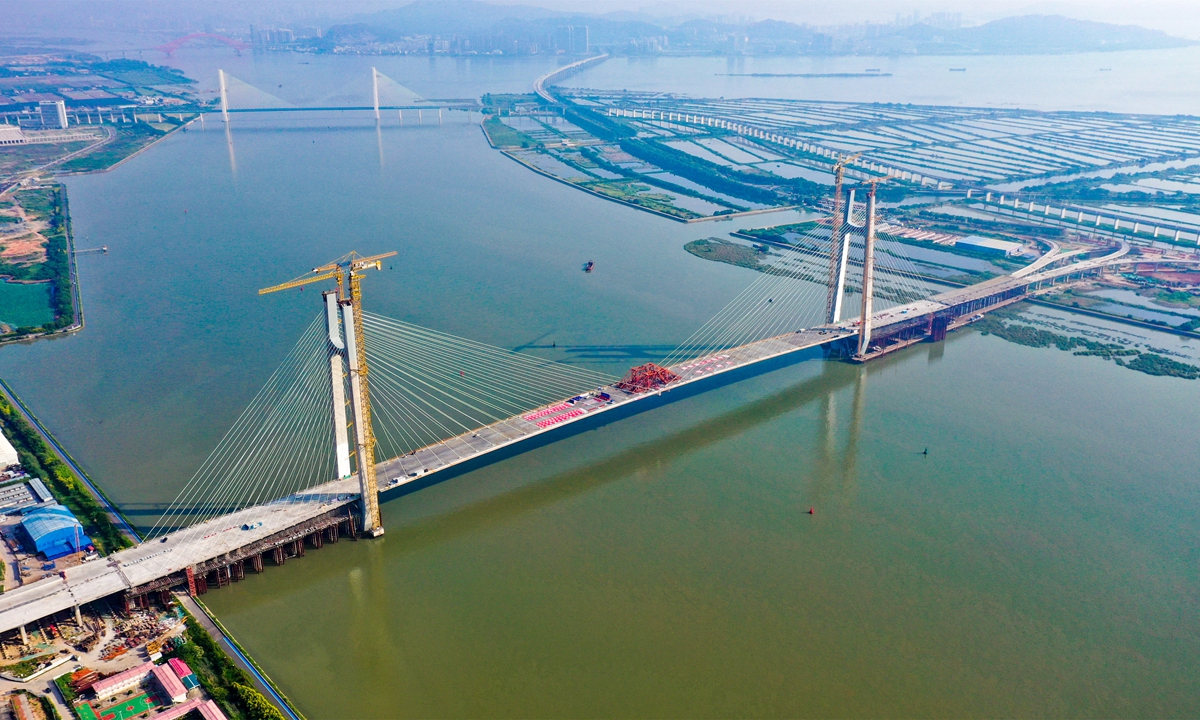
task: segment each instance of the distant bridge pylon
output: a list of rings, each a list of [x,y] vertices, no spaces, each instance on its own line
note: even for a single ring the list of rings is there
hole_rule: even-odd
[[[369,85],[356,82],[310,105],[298,106],[230,75],[223,70],[218,70],[222,119],[228,123],[230,113],[271,112],[356,111],[373,111],[378,121],[381,110],[399,110],[399,119],[403,122],[403,110],[418,110],[418,120],[422,110],[437,111],[440,123],[443,110],[461,110],[469,112],[480,109],[478,99],[427,99],[383,74],[372,67]]]
[[[242,50],[249,49],[251,46],[245,43],[222,35],[209,33],[192,33],[171,41],[155,48],[170,57],[173,53],[184,45],[193,40],[200,39],[210,39],[215,40],[233,48],[240,57]]]

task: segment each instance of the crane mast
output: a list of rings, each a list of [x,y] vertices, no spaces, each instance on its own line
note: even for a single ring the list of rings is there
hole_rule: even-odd
[[[843,230],[844,213],[843,208],[843,186],[845,166],[862,155],[861,153],[846,157],[840,157],[834,165],[835,185],[834,184],[833,213],[831,219],[831,241],[826,314],[826,323],[836,323],[841,318],[835,317],[840,313],[834,311],[840,309],[840,294],[842,285],[839,281],[847,239]]]
[[[260,295],[300,287],[317,282],[335,280],[337,289],[323,294],[327,307],[335,453],[340,476],[349,470],[348,439],[346,435],[345,404],[343,385],[348,370],[355,435],[355,458],[361,496],[361,532],[372,538],[383,534],[378,501],[378,488],[374,455],[375,444],[369,394],[367,357],[361,305],[363,270],[382,268],[381,260],[397,254],[392,252],[366,257],[352,252],[328,264],[315,268],[308,274],[287,282],[259,290]]]

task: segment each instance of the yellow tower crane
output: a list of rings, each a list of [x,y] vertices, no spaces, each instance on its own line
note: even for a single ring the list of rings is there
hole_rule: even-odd
[[[272,293],[329,280],[335,280],[337,304],[342,308],[346,357],[349,371],[355,421],[356,455],[362,502],[362,532],[373,537],[383,534],[378,503],[378,489],[374,457],[375,439],[372,428],[368,380],[368,369],[361,306],[361,280],[366,269],[382,269],[382,259],[397,255],[395,251],[371,256],[362,256],[352,252],[324,265],[312,269],[308,274],[287,282],[258,290],[259,295]],[[342,395],[340,369],[335,375],[334,398]],[[331,339],[334,333],[331,326]]]

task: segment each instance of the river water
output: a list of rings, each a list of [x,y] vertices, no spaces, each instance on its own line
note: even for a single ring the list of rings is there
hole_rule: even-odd
[[[1024,347],[966,330],[939,345],[920,345],[863,369],[807,356],[561,440],[384,503],[384,538],[338,543],[205,597],[230,629],[308,717],[760,716],[1175,716],[1200,714],[1195,658],[1200,652],[1200,543],[1196,538],[1199,382],[1142,375],[1098,358]],[[88,329],[68,338],[0,350],[0,372],[134,521],[149,524],[205,456],[319,309],[315,291],[259,297],[254,292],[351,249],[401,254],[365,281],[367,309],[467,337],[613,372],[664,355],[755,277],[751,271],[696,259],[682,245],[747,223],[681,225],[586,195],[528,171],[488,148],[477,125],[454,113],[441,124],[374,124],[344,117],[236,120],[230,143],[217,122],[179,134],[109,174],[68,179],[76,236],[112,251],[79,259]],[[467,68],[444,97],[525,89],[544,63]],[[256,79],[299,76],[302,61],[356,69],[371,59],[311,58],[253,59]],[[404,58],[388,73],[423,94],[437,96],[438,84]],[[1194,341],[1150,334],[1154,346],[1192,355]],[[766,215],[759,225],[796,218]]]

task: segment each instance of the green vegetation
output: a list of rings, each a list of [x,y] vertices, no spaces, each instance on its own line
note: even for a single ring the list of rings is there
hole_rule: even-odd
[[[260,693],[254,688],[246,684],[234,683],[233,690],[238,700],[246,709],[246,715],[250,718],[266,720],[285,720],[283,714]]]
[[[17,451],[20,462],[27,472],[43,480],[57,500],[71,511],[82,524],[85,531],[102,554],[107,554],[132,545],[131,541],[118,530],[103,507],[74,474],[51,450],[39,434],[4,397],[0,397],[0,428]]]
[[[14,692],[21,693],[40,704],[44,717],[48,720],[62,720],[52,700],[48,697],[36,694],[28,690],[21,689]]]
[[[169,67],[152,65],[143,61],[122,58],[91,64],[91,70],[97,74],[134,86],[174,85],[195,83],[196,81],[186,77],[181,70]]]
[[[51,332],[71,325],[74,321],[74,312],[68,250],[68,230],[66,189],[60,185],[22,190],[16,193],[15,200],[23,209],[30,220],[44,221],[48,227],[40,233],[46,238],[44,262],[29,263],[0,261],[0,275],[24,282],[49,282],[50,306],[53,316],[50,321],[36,326],[18,326],[13,333],[18,336],[42,332]]]
[[[616,142],[626,138],[632,138],[636,136],[636,131],[624,123],[585,107],[571,105],[567,107],[564,112],[566,119],[595,137],[608,142]]]
[[[703,259],[716,261],[751,269],[759,269],[762,251],[716,237],[688,242],[683,248],[689,253]]]
[[[54,683],[58,688],[62,696],[68,705],[72,704],[78,696],[71,684],[71,673],[68,672],[55,678]]]
[[[997,313],[987,316],[975,324],[986,335],[990,334],[1018,344],[1039,348],[1054,347],[1064,351],[1072,351],[1079,356],[1094,356],[1113,361],[1124,367],[1151,375],[1177,377],[1187,379],[1200,379],[1200,367],[1176,361],[1158,354],[1145,352],[1119,344],[1094,342],[1081,337],[1061,335],[1050,331],[1026,325],[1007,324],[1003,321],[1007,315]]]
[[[1191,308],[1200,306],[1200,296],[1184,291],[1164,291],[1156,293],[1155,302],[1170,307]]]
[[[281,712],[253,687],[253,680],[245,671],[235,665],[231,658],[224,652],[213,638],[189,613],[186,618],[185,643],[170,652],[186,662],[192,668],[205,691],[232,720],[286,720]]]
[[[482,96],[481,101],[484,113],[502,116],[507,116],[520,105],[524,106],[543,105],[543,101],[536,93],[513,94],[487,93]]]
[[[1158,179],[1188,181],[1192,171],[1186,168],[1169,168],[1163,170],[1147,172],[1118,173],[1108,177],[1083,177],[1028,188],[1026,192],[1032,194],[1039,202],[1054,201],[1097,203],[1119,202],[1124,204],[1170,206],[1185,210],[1190,209],[1200,209],[1200,195],[1180,191],[1172,192],[1148,187],[1144,190],[1111,190],[1102,186],[1134,185],[1141,179]],[[1059,175],[1064,174],[1059,171],[1052,174]]]
[[[498,116],[491,115],[483,122],[483,127],[493,145],[498,148],[511,147],[531,148],[540,147],[540,143],[529,136],[503,123]]]
[[[163,130],[156,128],[145,122],[139,122],[132,125],[120,125],[115,130],[116,136],[93,151],[67,161],[57,168],[61,173],[86,173],[106,170],[159,139],[166,134]],[[176,119],[164,115],[164,121],[172,125],[182,124]],[[184,114],[184,122],[191,118]]]
[[[716,204],[730,206],[730,209],[715,212],[714,215],[720,215],[746,211],[748,207],[733,204],[726,200],[720,199],[670,182],[653,175],[644,175],[607,161],[602,154],[593,148],[582,148],[580,157],[587,159],[595,166],[608,171],[657,186],[675,193],[700,199]]]
[[[0,178],[9,178],[19,173],[43,166],[57,158],[77,151],[86,147],[91,143],[84,141],[67,143],[52,143],[5,146],[0,155]]]
[[[54,314],[50,304],[50,287],[48,283],[26,284],[0,281],[0,322],[11,328],[28,327],[40,327],[54,321]],[[0,335],[5,332],[0,328]]]
[[[62,720],[52,700],[46,696],[36,696],[41,706],[44,716],[49,720]]]
[[[687,220],[703,216],[687,209],[674,206],[672,196],[648,192],[652,189],[647,185],[631,181],[609,181],[604,182],[579,183],[580,186],[606,196],[653,210],[670,216]]]
[[[760,177],[754,174],[725,167],[657,143],[630,138],[621,140],[619,145],[623,151],[676,175],[710,188],[715,191],[754,202],[770,205],[788,204],[788,197],[772,188],[762,186],[767,183],[774,185],[794,182],[768,176]],[[815,183],[800,180],[815,187]]]
[[[760,240],[786,244],[791,244],[785,235],[790,234],[801,236],[806,235],[821,225],[816,221],[807,221],[807,222],[788,224],[764,228],[740,229],[737,234],[753,237]]]
[[[36,672],[42,664],[54,657],[57,654],[52,652],[42,655],[25,659],[9,665],[0,667],[0,672],[6,673],[15,677],[22,678],[28,677]]]
[[[1189,379],[1195,379],[1200,378],[1200,367],[1176,361],[1155,353],[1142,353],[1127,362],[1117,361],[1127,367],[1151,375],[1179,377]]]

